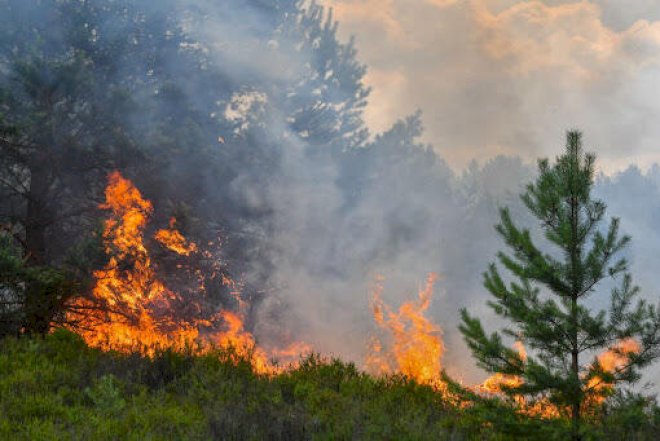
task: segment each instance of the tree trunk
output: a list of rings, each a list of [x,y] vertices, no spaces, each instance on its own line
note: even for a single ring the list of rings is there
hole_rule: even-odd
[[[571,407],[572,413],[571,420],[572,418],[572,441],[581,441],[580,428],[580,421],[581,417],[580,413],[581,403],[581,394],[575,391],[575,396],[572,403]],[[579,373],[578,354],[577,350],[572,350],[572,372],[575,377],[577,383],[579,384]]]
[[[28,266],[40,266],[47,263],[46,229],[51,220],[47,206],[49,187],[49,181],[46,161],[35,160],[29,169],[31,174],[25,222],[25,231],[26,257]],[[29,280],[27,284],[25,294],[25,305],[23,331],[28,334],[38,334],[42,335],[48,332],[53,314],[52,306],[53,302],[48,293],[41,284],[34,280]]]
[[[26,256],[28,264],[33,265],[44,265],[46,257],[46,235],[44,218],[46,217],[43,200],[45,191],[37,181],[41,180],[33,175],[31,182],[26,214],[25,229]]]
[[[571,403],[572,437],[572,441],[580,441],[581,437],[580,433],[582,393],[579,374],[579,358],[578,331],[579,327],[578,318],[578,305],[579,295],[581,288],[580,284],[579,267],[581,264],[581,255],[578,234],[580,202],[575,194],[577,183],[574,178],[579,169],[579,151],[577,147],[573,151],[572,163],[573,167],[571,171],[570,182],[572,195],[570,200],[571,210],[571,268],[572,276],[571,299],[571,319],[572,323],[571,336],[572,341],[571,362],[571,372],[576,390],[573,391]]]

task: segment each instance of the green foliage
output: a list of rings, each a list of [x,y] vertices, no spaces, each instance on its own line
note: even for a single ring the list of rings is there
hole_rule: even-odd
[[[563,420],[543,420],[523,415],[512,405],[497,399],[482,398],[450,382],[451,401],[431,387],[420,385],[401,376],[376,378],[361,372],[352,364],[312,355],[302,360],[298,368],[274,377],[255,376],[248,362],[235,363],[221,351],[200,356],[164,350],[149,358],[133,354],[108,353],[88,348],[80,337],[68,331],[58,330],[44,339],[8,338],[0,341],[0,440],[173,440],[434,440],[560,440],[555,435],[567,422]],[[660,411],[654,401],[620,394],[608,401],[606,416],[588,429],[602,440],[650,440],[659,427]]]
[[[552,167],[547,160],[539,160],[539,175],[535,183],[529,185],[521,200],[539,221],[548,252],[537,246],[538,239],[529,230],[517,227],[506,208],[501,210],[501,221],[496,227],[511,253],[498,252],[499,263],[511,273],[513,281],[509,282],[501,276],[497,265],[491,264],[484,276],[484,285],[495,299],[488,303],[495,313],[515,326],[503,328],[502,333],[486,334],[479,320],[462,311],[463,322],[460,328],[479,365],[489,371],[518,376],[524,380],[519,386],[507,388],[506,393],[546,399],[560,410],[570,412],[573,420],[573,439],[580,439],[580,415],[593,409],[586,409],[586,403],[595,402],[612,391],[610,387],[597,387],[593,384],[615,385],[638,380],[640,370],[660,355],[660,311],[640,300],[634,302],[639,289],[633,285],[626,260],[618,255],[631,239],[627,236],[619,237],[619,219],[612,219],[606,228],[601,227],[606,207],[602,201],[591,198],[595,156],[582,153],[580,132],[568,132],[566,154],[559,157]],[[592,312],[584,304],[585,299],[596,292],[597,285],[605,279],[613,280],[609,311]],[[610,350],[629,359],[615,369],[606,370],[594,356],[595,351]],[[533,352],[526,359],[505,344],[502,335],[519,340]],[[617,349],[617,342],[633,337],[639,344],[639,351],[625,355]]]
[[[121,397],[121,391],[114,376],[111,375],[107,375],[102,377],[96,382],[92,388],[85,388],[85,394],[98,409],[105,412],[119,412],[125,407],[126,403]]]
[[[318,154],[329,155],[366,144],[368,136],[362,116],[369,90],[361,83],[367,69],[357,61],[354,43],[342,44],[337,35],[337,24],[327,10],[314,2],[295,0],[235,0],[200,4],[168,0],[112,0],[82,1],[0,0],[0,66],[0,229],[13,236],[30,266],[61,268],[62,262],[76,263],[76,269],[96,261],[96,250],[85,250],[93,240],[108,172],[118,170],[132,179],[157,207],[176,206],[185,201],[194,215],[187,237],[201,244],[217,238],[219,230],[233,241],[225,250],[237,266],[252,267],[251,259],[264,260],[257,234],[246,234],[246,229],[270,230],[275,211],[269,196],[272,181],[283,178],[281,159],[287,157],[292,135]],[[265,98],[267,110],[252,109],[240,118],[227,117],[223,110],[253,92]],[[21,326],[26,332],[47,333],[50,317],[31,311],[20,311],[26,317]],[[35,305],[57,306],[58,302],[42,297],[43,289],[26,280],[26,300]],[[75,271],[77,282],[84,285],[91,272]],[[71,251],[86,251],[92,258],[79,260]],[[218,38],[231,38],[233,45],[217,45]],[[161,222],[174,213],[158,210]]]
[[[592,430],[597,438],[648,441],[655,440],[660,432],[660,409],[655,400],[628,392],[618,392],[606,403],[602,418],[597,427]]]
[[[229,363],[218,353],[195,357],[164,351],[151,358],[103,352],[87,348],[79,337],[66,331],[58,331],[44,339],[5,339],[0,347],[0,439],[30,440],[63,439],[225,439],[229,440],[386,439],[472,439],[478,435],[488,439],[504,439],[481,429],[476,418],[465,425],[459,413],[432,389],[399,377],[376,379],[358,371],[355,366],[335,360],[325,361],[314,355],[305,360],[298,369],[272,378],[255,375],[248,365]]]
[[[7,334],[17,334],[21,327],[31,326],[35,329],[41,327],[47,329],[49,325],[76,287],[71,276],[67,271],[45,265],[41,266],[28,265],[25,259],[21,257],[19,250],[12,246],[12,242],[5,236],[0,236],[0,336]]]

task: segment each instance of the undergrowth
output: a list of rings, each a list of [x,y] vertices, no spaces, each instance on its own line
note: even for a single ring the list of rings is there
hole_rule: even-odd
[[[159,351],[152,357],[91,349],[75,334],[60,330],[42,339],[5,339],[0,342],[0,440],[375,440],[456,440],[563,439],[563,420],[548,421],[522,416],[503,400],[477,398],[454,384],[453,389],[460,402],[449,400],[432,388],[398,376],[376,378],[360,371],[352,364],[311,355],[301,361],[297,368],[273,377],[254,375],[248,359],[236,362],[235,356],[219,350],[200,356],[189,352]],[[655,440],[660,432],[660,410],[653,402],[633,396],[620,396],[610,402],[601,419],[590,427],[587,439],[629,440]]]

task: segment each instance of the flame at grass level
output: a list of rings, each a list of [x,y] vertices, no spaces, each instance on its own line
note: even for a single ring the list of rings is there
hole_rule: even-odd
[[[396,312],[382,302],[382,280],[379,280],[373,293],[372,306],[373,317],[378,327],[386,331],[389,337],[388,344],[384,344],[378,339],[374,339],[371,346],[371,350],[366,359],[366,365],[367,369],[377,374],[386,374],[399,372],[421,383],[434,385],[438,387],[443,385],[441,378],[441,359],[444,349],[441,334],[441,328],[425,317],[425,313],[429,306],[433,291],[433,286],[437,278],[436,274],[430,273],[423,288],[419,290],[417,301],[405,302]]]
[[[128,351],[138,350],[150,355],[158,348],[192,348],[204,354],[213,348],[231,348],[237,359],[249,359],[256,373],[273,374],[283,370],[271,360],[295,360],[303,353],[310,352],[310,347],[303,343],[295,343],[283,349],[265,350],[257,345],[254,336],[244,328],[245,311],[250,305],[242,299],[240,285],[222,272],[214,271],[211,277],[226,287],[238,306],[236,311],[225,310],[188,320],[176,316],[174,304],[186,303],[177,292],[170,290],[158,277],[145,241],[145,229],[154,208],[129,180],[115,172],[110,175],[102,207],[111,213],[105,222],[103,238],[108,261],[104,268],[94,273],[95,284],[90,296],[78,298],[70,305],[67,320],[72,328],[81,334],[89,345],[105,349]],[[400,373],[422,384],[428,384],[443,392],[447,390],[442,379],[442,357],[444,349],[440,328],[425,316],[430,304],[437,275],[431,273],[418,293],[418,299],[402,304],[396,312],[382,301],[383,284],[380,277],[372,296],[371,307],[375,323],[383,333],[383,338],[374,338],[365,361],[366,370],[378,375]],[[586,389],[593,391],[591,403],[602,403],[602,394],[614,386],[596,374],[597,366],[604,372],[613,373],[625,367],[630,355],[640,351],[639,343],[630,338],[621,341],[597,357]],[[168,228],[156,232],[154,239],[168,250],[184,257],[200,253],[207,258],[213,256],[185,238],[176,228],[176,219],[171,218]],[[474,389],[480,393],[500,395],[504,390],[522,385],[524,379],[511,375],[495,374]],[[561,412],[545,399],[529,402],[520,396],[513,399],[523,412],[545,417],[557,417]],[[200,269],[194,271],[199,281],[198,296],[207,293]],[[525,349],[520,341],[514,344],[523,362],[527,360]]]
[[[153,209],[152,204],[143,198],[136,187],[115,171],[109,177],[109,183],[105,192],[106,202],[100,207],[111,211],[111,216],[105,222],[103,238],[109,260],[103,269],[93,273],[96,280],[91,297],[75,299],[68,317],[75,328],[91,346],[127,351],[137,349],[150,355],[157,348],[172,347],[179,350],[194,344],[198,351],[205,352],[214,347],[231,348],[238,357],[250,359],[257,373],[275,373],[278,369],[271,362],[271,357],[290,354],[291,348],[270,353],[256,346],[254,336],[244,329],[242,312],[221,311],[209,317],[190,320],[178,319],[171,302],[182,300],[178,294],[170,290],[158,278],[144,240],[144,231]],[[187,241],[175,227],[176,219],[171,219],[169,228],[156,232],[155,239],[171,251],[183,256],[188,256],[198,251],[197,245]],[[232,295],[239,296],[236,290],[237,284],[224,274],[221,283],[232,288]],[[308,348],[298,343],[296,347],[299,351],[296,356]],[[245,306],[245,302],[239,302],[239,306]],[[199,292],[205,292],[202,285]]]
[[[614,344],[614,346],[603,352],[596,357],[597,362],[604,373],[615,373],[627,364],[631,355],[639,352],[641,348],[638,342],[632,338],[626,338]],[[496,373],[475,388],[478,392],[495,395],[502,395],[507,388],[515,388],[523,385],[524,381],[521,377],[514,375],[507,375]],[[548,418],[555,418],[561,416],[561,410],[544,398],[529,403],[523,395],[514,395],[513,399],[523,413]],[[607,393],[615,386],[595,373],[596,363],[591,368],[593,375],[587,382],[585,390],[590,397],[586,400],[586,406],[602,404]],[[514,345],[524,363],[527,359],[527,354],[522,342],[517,341]]]
[[[371,306],[374,320],[380,329],[385,331],[385,338],[374,338],[371,343],[369,352],[365,360],[367,370],[378,375],[400,373],[423,384],[430,384],[451,399],[441,375],[442,367],[441,358],[444,350],[440,327],[432,323],[425,315],[429,307],[433,292],[433,286],[438,277],[432,273],[427,278],[425,286],[419,290],[417,301],[404,302],[396,312],[382,301],[382,276],[377,279],[376,287],[373,291]],[[602,372],[614,373],[623,368],[629,360],[630,355],[640,351],[640,345],[636,340],[629,338],[620,341],[596,357]],[[496,373],[480,384],[471,388],[478,393],[491,396],[503,396],[505,391],[519,387],[525,383],[520,376]],[[528,399],[522,395],[513,395],[513,401],[519,408],[521,413],[544,418],[559,418],[563,412],[546,398]],[[591,391],[590,398],[584,405],[589,406],[602,403],[607,391],[612,389],[614,385],[595,374],[587,383],[586,389]],[[526,362],[528,357],[525,347],[520,340],[513,344],[522,362]]]
[[[481,385],[477,386],[477,389],[483,392],[497,394],[508,388],[515,388],[520,386],[523,384],[523,380],[519,377],[515,375],[507,375],[499,373],[496,373],[484,381]],[[520,358],[524,363],[527,359],[527,354],[523,344],[519,341],[514,343],[514,347],[518,352]],[[519,404],[525,404],[521,397],[516,397],[516,402]]]

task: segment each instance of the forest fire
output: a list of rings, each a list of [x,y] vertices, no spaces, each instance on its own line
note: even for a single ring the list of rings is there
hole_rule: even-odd
[[[660,135],[653,81],[660,72],[660,1],[442,0],[407,1],[289,0],[157,1],[141,0],[0,0],[0,7],[0,380],[0,440],[65,439],[404,439],[621,441],[657,439],[660,431],[660,294],[656,291],[660,226],[660,152],[653,148]]]
[[[639,343],[631,337],[618,342],[611,348],[598,355],[596,359],[603,372],[614,373],[625,366],[628,362],[631,354],[639,353],[640,349]],[[509,388],[515,388],[520,386],[525,382],[518,376],[495,373],[474,389],[487,395],[501,395]],[[522,413],[548,418],[555,418],[560,416],[561,412],[556,406],[543,398],[530,403],[523,395],[513,395],[514,402],[521,408]],[[586,391],[590,398],[586,404],[601,404],[605,399],[605,392],[614,386],[596,374],[587,381]],[[527,361],[527,354],[523,342],[517,341],[514,346],[523,361]]]
[[[495,394],[501,393],[508,388],[513,388],[518,387],[523,384],[523,380],[519,377],[515,375],[506,375],[499,373],[495,373],[483,382],[481,385],[477,386],[478,390],[486,393]],[[523,362],[527,360],[527,354],[523,344],[519,341],[514,342],[514,347],[518,352],[520,358]],[[521,397],[516,397],[516,401],[520,404],[525,404]]]
[[[174,304],[183,302],[180,294],[167,288],[157,276],[153,262],[145,243],[145,228],[153,210],[152,204],[143,198],[136,187],[116,171],[109,176],[109,183],[105,192],[106,202],[100,206],[112,213],[105,223],[103,238],[108,261],[104,268],[94,273],[95,284],[90,297],[76,299],[70,310],[68,320],[91,346],[124,351],[137,350],[150,355],[158,348],[193,348],[203,353],[215,347],[232,349],[238,358],[249,358],[256,373],[272,373],[280,369],[270,362],[273,357],[297,356],[308,347],[300,344],[270,354],[256,345],[254,336],[244,329],[244,312],[245,302],[241,301],[237,283],[223,273],[220,283],[229,288],[238,301],[239,312],[223,310],[205,317],[179,318],[175,312]],[[184,256],[200,252],[196,244],[187,241],[176,228],[176,220],[172,217],[168,229],[160,229],[153,237],[171,252]],[[201,305],[193,305],[197,310],[202,311]],[[202,284],[200,292],[205,291]]]
[[[430,384],[442,389],[443,383],[441,377],[441,358],[444,351],[440,327],[434,324],[424,315],[430,304],[434,284],[438,276],[432,272],[427,278],[425,286],[419,290],[417,301],[406,302],[395,312],[388,305],[384,304],[381,297],[383,288],[382,279],[378,280],[374,290],[371,304],[374,320],[379,328],[386,331],[388,335],[384,343],[378,339],[374,339],[365,363],[368,370],[378,374],[386,374],[399,372],[421,383]]]
[[[495,373],[479,385],[474,388],[477,392],[490,396],[501,396],[509,389],[517,388],[524,384],[524,380],[520,377],[516,375],[507,375],[499,373]],[[520,412],[529,415],[545,418],[556,418],[560,416],[559,409],[553,404],[544,398],[534,401],[530,401],[522,395],[513,395],[513,402],[520,408]],[[516,341],[513,346],[518,352],[520,358],[524,363],[527,359],[527,352],[522,342]]]
[[[161,229],[155,234],[154,238],[169,249],[181,255],[188,256],[193,252],[197,251],[197,247],[195,243],[187,242],[183,236],[176,228],[176,218],[172,217],[170,220],[168,229]]]
[[[616,343],[613,347],[598,355],[597,360],[599,366],[604,372],[615,373],[627,365],[631,355],[639,353],[641,349],[639,342],[632,338],[626,338]],[[594,399],[599,403],[604,400],[603,393],[611,389],[614,386],[596,374],[588,382],[587,389],[593,392],[599,392],[594,394]]]
[[[145,231],[153,211],[152,205],[129,180],[115,172],[110,175],[102,208],[111,212],[104,226],[103,239],[108,260],[104,267],[94,273],[95,283],[90,296],[76,299],[69,309],[68,320],[90,346],[123,351],[138,351],[150,355],[159,348],[192,349],[204,354],[213,348],[231,348],[236,357],[249,359],[256,373],[273,374],[283,370],[273,360],[294,360],[312,348],[303,343],[295,343],[283,349],[266,350],[257,346],[255,338],[244,326],[245,312],[249,305],[241,296],[241,286],[224,272],[214,271],[211,277],[227,289],[237,305],[236,311],[225,309],[208,314],[202,313],[203,307],[193,301],[193,309],[199,312],[192,317],[181,317],[176,312],[176,306],[185,302],[180,293],[167,287],[157,274],[157,266],[152,260]],[[437,274],[431,273],[418,293],[418,299],[403,303],[396,311],[382,301],[383,282],[380,277],[372,294],[371,308],[375,322],[384,335],[372,340],[364,367],[373,374],[384,375],[398,373],[442,391],[446,390],[442,377],[442,357],[444,350],[441,328],[424,316],[430,305]],[[167,251],[187,258],[199,254],[209,257],[213,255],[186,239],[176,227],[176,219],[171,217],[168,227],[157,231],[152,238]],[[625,339],[596,358],[603,371],[614,372],[625,364],[628,354],[639,352],[639,345],[634,339]],[[521,377],[497,373],[473,389],[477,392],[495,396],[523,384]],[[558,409],[544,399],[529,403],[523,396],[515,396],[514,400],[524,413],[553,418],[559,415]],[[595,374],[589,381],[588,389],[599,391],[612,387]],[[196,269],[198,278],[197,296],[203,296],[206,291],[204,279]],[[524,363],[528,359],[521,341],[514,345]]]

